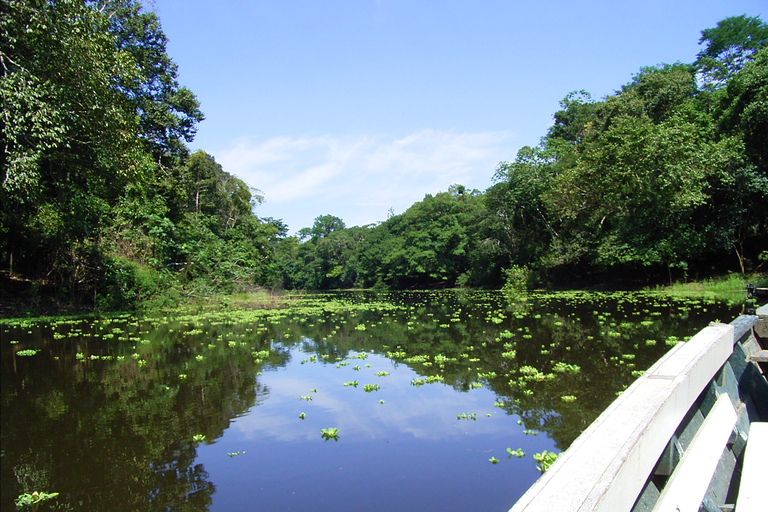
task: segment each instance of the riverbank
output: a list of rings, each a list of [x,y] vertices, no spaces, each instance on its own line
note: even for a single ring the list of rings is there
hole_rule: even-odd
[[[86,297],[73,297],[65,287],[34,281],[19,279],[6,273],[0,273],[0,318],[29,317],[92,313],[101,311]],[[230,294],[220,293],[204,294],[186,293],[182,290],[175,290],[165,296],[160,296],[140,303],[137,310],[144,310],[174,308],[182,306],[220,306],[254,308],[260,309],[280,307],[291,303],[295,298],[303,295],[304,291],[294,291],[272,290],[260,288],[249,292]],[[751,283],[758,287],[768,287],[768,273],[745,275],[730,273],[701,280],[644,288],[648,290],[690,296],[705,296],[734,303],[746,302],[746,286]]]

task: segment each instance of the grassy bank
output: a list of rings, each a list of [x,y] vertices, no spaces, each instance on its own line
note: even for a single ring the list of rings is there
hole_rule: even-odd
[[[747,296],[746,285],[752,284],[758,287],[768,287],[768,274],[757,274],[744,276],[744,275],[732,273],[726,275],[693,282],[678,283],[654,288],[653,290],[668,293],[686,295],[704,295],[731,302],[744,302]]]

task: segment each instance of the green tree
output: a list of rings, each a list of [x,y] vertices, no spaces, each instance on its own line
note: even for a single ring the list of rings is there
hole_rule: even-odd
[[[120,85],[120,89],[133,104],[139,117],[139,134],[156,161],[166,165],[172,164],[188,152],[184,142],[191,142],[196,134],[196,125],[205,118],[199,108],[199,103],[191,91],[177,82],[178,69],[167,53],[167,38],[162,30],[159,18],[154,12],[143,10],[141,3],[135,0],[88,0],[88,4],[109,20],[109,31],[113,36],[118,49],[131,55],[140,73],[140,78]]]
[[[552,246],[549,264],[579,261],[600,267],[686,268],[690,262],[731,246],[735,237],[732,220],[745,218],[745,213],[729,208],[723,197],[731,195],[736,182],[744,183],[745,161],[742,146],[737,139],[717,136],[711,115],[701,109],[690,69],[683,65],[665,65],[644,69],[619,93],[596,106],[598,123],[576,149],[576,159],[558,172],[544,196],[548,209],[561,222],[560,237]]]
[[[757,254],[768,242],[768,165],[768,103],[765,99],[768,95],[768,48],[764,48],[755,54],[753,61],[748,62],[741,71],[735,74],[721,90],[718,114],[718,128],[722,137],[736,140],[743,145],[747,162],[734,174],[731,186],[720,191],[718,197],[722,210],[730,212],[731,227],[728,231],[728,243],[737,254],[742,272],[746,272],[746,261],[750,253]]]
[[[703,30],[699,44],[706,46],[698,54],[695,64],[707,87],[712,88],[722,87],[734,74],[743,69],[747,62],[753,59],[756,53],[768,44],[768,25],[758,17],[751,17],[744,15],[740,15],[726,18],[718,22],[716,27]]]
[[[554,174],[553,168],[557,162],[557,153],[548,148],[546,141],[543,145],[533,148],[526,146],[519,151],[514,162],[501,162],[497,168],[494,177],[496,184],[486,192],[486,202],[489,214],[499,219],[498,239],[509,255],[509,262],[520,265],[529,265],[537,261],[546,251],[553,238],[557,236],[557,232],[544,201],[543,195],[549,188],[549,183]]]
[[[575,143],[579,142],[593,119],[594,115],[594,102],[591,96],[588,92],[583,90],[570,92],[560,103],[561,109],[554,114],[554,122],[547,135],[548,139],[560,139],[571,143]]]
[[[322,215],[314,219],[314,224],[308,233],[314,238],[321,238],[330,235],[332,232],[345,229],[345,223],[341,218],[328,214]]]
[[[74,284],[90,281],[98,263],[93,257],[98,251],[96,239],[104,217],[128,183],[146,181],[152,170],[137,137],[138,126],[132,104],[118,89],[138,79],[135,63],[129,54],[116,48],[114,38],[107,32],[107,19],[78,0],[11,2],[5,2],[1,28],[4,42],[0,59],[3,69],[0,85],[4,120],[2,130],[4,148],[0,192],[0,248],[14,264],[14,271]]]
[[[722,109],[719,120],[720,129],[725,133],[738,135],[743,139],[748,154],[755,165],[763,176],[768,176],[768,100],[768,48],[764,48],[755,54],[754,60],[746,64],[743,70],[736,74],[728,83],[721,101]]]
[[[368,282],[381,282],[392,288],[404,288],[418,286],[454,286],[462,275],[470,271],[469,255],[477,242],[478,231],[474,229],[478,222],[477,212],[484,208],[482,196],[478,190],[469,191],[461,185],[450,186],[449,192],[441,192],[433,196],[429,194],[420,202],[414,204],[402,214],[392,217],[373,230],[386,232],[373,238],[381,245],[369,244],[365,250],[370,254],[363,257],[367,271],[365,275]],[[378,260],[375,276],[371,275],[371,254],[375,254]],[[461,281],[466,281],[471,276],[465,276]]]

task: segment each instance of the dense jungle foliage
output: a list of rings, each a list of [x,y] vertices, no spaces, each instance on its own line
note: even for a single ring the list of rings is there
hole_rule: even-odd
[[[401,214],[374,225],[347,227],[339,217],[324,215],[292,237],[281,220],[258,217],[253,210],[263,198],[258,191],[224,170],[211,155],[187,149],[203,116],[193,92],[179,84],[158,17],[135,0],[1,0],[0,95],[2,102],[2,169],[0,175],[0,304],[22,294],[32,304],[47,295],[71,304],[101,308],[129,308],[148,300],[173,303],[185,296],[268,288],[324,289],[354,287],[404,288],[458,286],[565,286],[629,276],[634,280],[672,279],[712,272],[755,271],[768,257],[768,25],[759,18],[734,15],[703,31],[696,62],[647,66],[612,95],[595,101],[586,91],[568,93],[554,117],[554,123],[536,147],[522,147],[514,161],[499,163],[488,191],[468,190],[462,184],[426,197]]]

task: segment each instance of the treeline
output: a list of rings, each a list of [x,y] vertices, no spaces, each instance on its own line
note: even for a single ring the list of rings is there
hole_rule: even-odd
[[[285,284],[294,287],[319,288],[384,286],[393,288],[435,286],[531,286],[593,284],[598,280],[644,283],[729,271],[754,272],[768,257],[768,27],[761,19],[736,15],[701,33],[702,50],[693,64],[664,64],[643,68],[629,82],[607,98],[596,100],[583,91],[568,94],[554,116],[554,123],[536,147],[522,147],[514,161],[498,164],[492,187],[482,193],[455,185],[445,192],[427,196],[403,213],[372,227],[327,230],[327,216],[318,218],[313,228],[303,233],[310,239],[283,255]]]
[[[702,270],[755,270],[768,247],[768,26],[758,18],[734,16],[701,33],[703,49],[695,63],[645,67],[614,95],[595,101],[586,92],[569,93],[539,146],[522,148],[514,161],[499,164],[491,189],[478,191],[455,185],[378,224],[346,228],[342,219],[324,214],[293,237],[280,220],[258,217],[253,210],[263,197],[202,152],[191,154],[187,147],[203,117],[194,94],[180,84],[157,16],[132,0],[3,0],[0,27],[2,169],[0,177],[0,269],[5,290],[23,281],[33,293],[45,289],[63,300],[105,308],[129,308],[147,299],[175,301],[182,296],[255,289],[259,287],[317,289],[360,287],[410,288],[440,286],[569,285],[582,278],[681,276]]]

